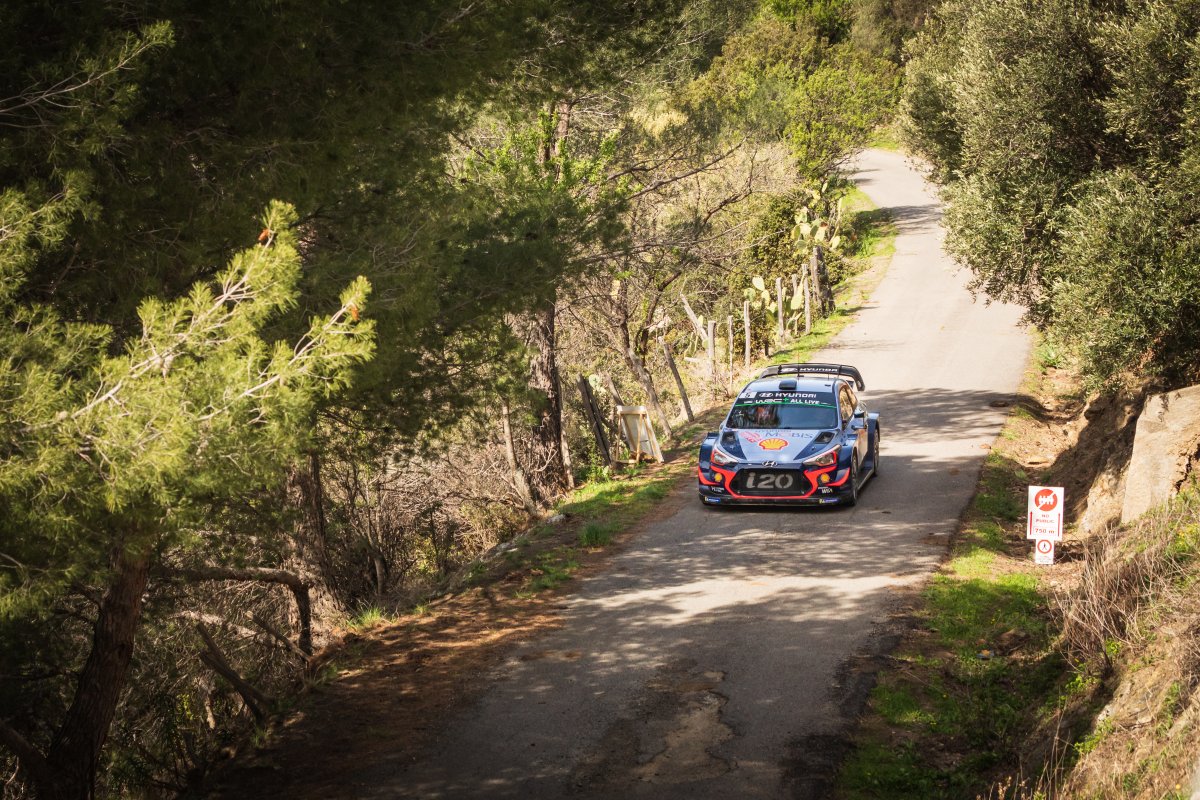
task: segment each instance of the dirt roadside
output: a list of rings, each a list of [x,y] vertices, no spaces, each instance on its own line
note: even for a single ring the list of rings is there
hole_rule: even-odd
[[[585,519],[570,519],[525,539],[520,559],[495,558],[470,581],[477,585],[430,602],[418,612],[362,631],[347,633],[313,661],[314,679],[296,699],[295,708],[281,715],[256,743],[247,743],[235,759],[220,766],[198,796],[220,798],[324,797],[352,795],[363,764],[401,766],[414,759],[428,742],[428,734],[449,712],[468,704],[486,685],[486,674],[513,645],[556,628],[576,583],[601,569],[635,537],[643,526],[673,512],[691,496],[690,457],[699,440],[693,435],[666,453],[667,463],[649,466],[639,480],[668,481],[672,487],[668,496],[605,547],[576,547]],[[544,555],[560,553],[565,548],[571,549],[571,581],[537,592],[521,591],[544,571]],[[722,412],[712,408],[698,420],[708,424]]]

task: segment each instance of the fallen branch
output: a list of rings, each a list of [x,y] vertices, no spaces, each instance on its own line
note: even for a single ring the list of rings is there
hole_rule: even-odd
[[[240,695],[258,723],[262,724],[267,720],[270,701],[264,694],[245,680],[230,664],[202,622],[197,622],[195,627],[208,649],[198,655],[200,660],[227,680]]]

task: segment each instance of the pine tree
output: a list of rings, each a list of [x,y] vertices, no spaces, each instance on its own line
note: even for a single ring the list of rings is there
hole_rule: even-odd
[[[0,336],[0,424],[5,449],[0,464],[0,493],[4,507],[0,539],[6,568],[0,572],[0,624],[15,617],[37,617],[74,586],[101,587],[91,651],[78,677],[73,699],[49,743],[41,748],[1,721],[0,741],[18,756],[22,776],[43,798],[84,797],[93,783],[95,766],[124,685],[148,579],[167,548],[186,546],[188,531],[200,524],[213,501],[249,486],[276,484],[304,441],[317,402],[346,385],[352,366],[371,357],[374,325],[362,316],[369,285],[360,277],[343,292],[336,312],[313,320],[307,332],[293,344],[264,339],[263,328],[296,302],[300,267],[293,209],[274,202],[266,213],[258,242],[235,255],[213,284],[199,282],[179,300],[145,299],[139,309],[140,333],[115,354],[105,353],[114,333],[104,326],[64,321],[49,309],[9,302],[0,307],[10,320]]]

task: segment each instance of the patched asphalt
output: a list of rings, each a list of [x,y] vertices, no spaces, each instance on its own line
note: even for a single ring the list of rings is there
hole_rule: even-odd
[[[650,525],[599,574],[588,578],[568,599],[562,628],[522,644],[491,674],[489,690],[446,722],[425,756],[408,766],[365,767],[347,796],[435,798],[816,798],[825,795],[871,684],[874,662],[894,644],[896,598],[924,580],[944,555],[949,536],[970,499],[984,458],[1006,415],[989,404],[1015,397],[1030,343],[1016,307],[974,301],[965,287],[967,277],[941,251],[940,205],[920,174],[897,152],[869,151],[860,156],[856,181],[878,206],[890,209],[899,228],[894,259],[886,275],[855,320],[817,360],[854,364],[865,377],[864,402],[882,415],[881,468],[853,509],[743,510],[702,508],[692,487],[677,513]]]

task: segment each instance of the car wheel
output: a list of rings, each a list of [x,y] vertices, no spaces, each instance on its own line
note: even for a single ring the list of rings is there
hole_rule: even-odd
[[[859,496],[858,479],[858,466],[852,461],[851,471],[848,480],[850,487],[850,493],[843,505],[852,507],[857,505]]]

